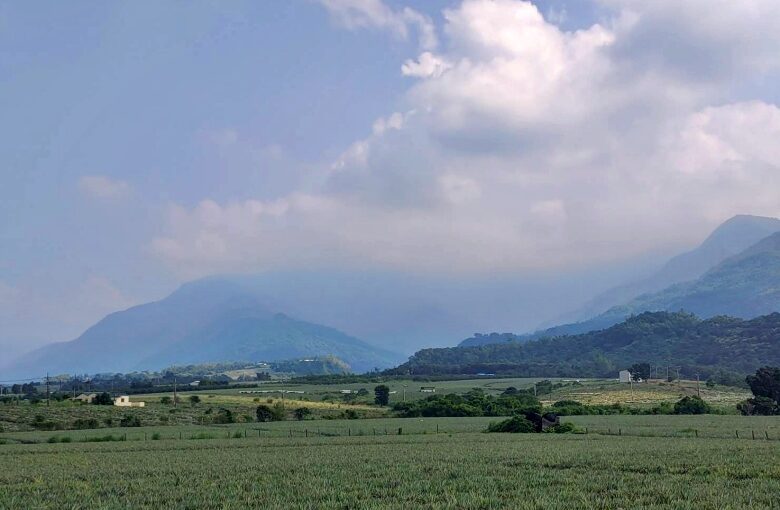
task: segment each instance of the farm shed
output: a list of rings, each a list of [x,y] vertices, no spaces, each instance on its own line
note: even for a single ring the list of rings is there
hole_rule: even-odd
[[[73,399],[75,401],[79,401],[85,403],[93,403],[93,402],[97,395],[95,393],[87,394],[83,393]]]
[[[621,370],[619,373],[619,382],[624,383],[630,383],[632,379],[632,375],[630,371],[626,370]]]
[[[144,407],[146,402],[131,402],[129,396],[125,395],[114,398],[114,406],[123,407]]]

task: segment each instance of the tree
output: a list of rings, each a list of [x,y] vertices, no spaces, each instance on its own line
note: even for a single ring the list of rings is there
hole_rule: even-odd
[[[193,406],[199,403],[200,403],[201,400],[199,396],[197,395],[191,395],[189,398],[190,402]]]
[[[264,422],[281,421],[285,419],[285,414],[284,407],[279,401],[275,405],[271,406],[262,404],[257,407],[256,412],[257,422]]]
[[[651,368],[649,363],[635,363],[629,368],[629,372],[630,372],[634,381],[643,380],[649,380],[651,373]]]
[[[164,405],[170,405],[172,401],[171,397],[167,396],[164,396],[160,398],[160,403]]]
[[[775,415],[780,414],[780,367],[767,367],[758,370],[755,375],[747,376],[746,381],[754,394],[754,398],[741,402],[737,407],[740,412],[745,415]]]
[[[111,397],[106,391],[97,395],[96,396],[93,401],[93,404],[98,405],[112,405],[113,401]]]
[[[256,412],[257,422],[267,422],[274,421],[273,416],[273,412],[270,406],[261,404],[257,407]]]
[[[307,416],[311,415],[311,411],[309,408],[305,407],[301,407],[294,410],[294,415],[296,419],[296,420],[300,421],[304,420]]]
[[[746,380],[754,396],[768,398],[776,402],[780,402],[780,367],[770,367],[769,366],[758,369],[755,375],[748,376]]]
[[[389,403],[390,388],[386,385],[382,384],[375,387],[374,391],[375,395],[375,404],[382,406],[387,406]]]
[[[674,414],[708,414],[711,410],[710,406],[698,396],[685,396],[674,405]]]

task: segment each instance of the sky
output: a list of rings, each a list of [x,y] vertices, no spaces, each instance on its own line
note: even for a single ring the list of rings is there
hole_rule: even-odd
[[[9,355],[49,342],[71,339],[107,313],[165,296],[183,282],[211,274],[309,270],[385,270],[459,278],[585,270],[694,246],[714,227],[734,214],[780,215],[780,3],[775,0],[537,0],[292,0],[288,2],[85,2],[0,2],[0,348]]]

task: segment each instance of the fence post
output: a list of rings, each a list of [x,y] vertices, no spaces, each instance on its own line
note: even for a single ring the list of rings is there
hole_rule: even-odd
[[[737,439],[739,439],[739,434],[737,429],[735,432],[735,434]]]
[[[698,430],[696,429],[694,429],[695,437],[698,438]]]
[[[293,435],[292,429],[290,427],[289,434],[291,438]]]
[[[765,434],[766,440],[769,440],[768,431],[765,430]]]
[[[308,429],[305,429],[305,437],[308,438]]]
[[[619,429],[619,434],[617,435],[622,436],[622,429]]]
[[[755,440],[755,434],[754,430],[751,430],[752,439]]]
[[[436,433],[439,434],[439,425],[437,422],[436,429]]]
[[[352,437],[351,436],[351,428],[348,428],[348,436]]]
[[[588,429],[589,428],[585,427],[585,432],[586,436],[588,433]]]
[[[398,435],[402,435],[402,429],[400,426],[398,430]]]

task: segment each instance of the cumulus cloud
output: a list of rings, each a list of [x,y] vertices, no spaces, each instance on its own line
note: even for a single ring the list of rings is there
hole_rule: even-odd
[[[427,51],[405,63],[400,72],[414,80],[405,97],[406,110],[376,121],[369,135],[351,145],[327,170],[321,187],[271,201],[219,204],[208,200],[194,208],[172,207],[167,232],[154,241],[154,250],[175,264],[195,271],[266,268],[300,264],[363,264],[427,270],[489,271],[585,264],[627,257],[682,241],[693,245],[715,224],[739,213],[780,215],[780,153],[775,142],[780,132],[780,110],[767,100],[739,101],[733,95],[734,87],[773,71],[780,48],[776,1],[723,2],[720,16],[709,2],[601,0],[613,9],[611,19],[571,32],[547,20],[533,3],[516,0],[466,0],[443,13],[446,42],[439,51]],[[685,63],[703,66],[700,73],[686,71]],[[737,61],[731,45],[739,47]]]
[[[92,197],[102,199],[116,199],[124,197],[130,192],[131,188],[127,182],[120,180],[115,180],[105,176],[98,175],[82,176],[79,181],[79,188],[85,194]]]
[[[395,10],[384,4],[382,0],[316,0],[326,8],[337,23],[350,30],[361,29],[371,29],[386,30],[403,39],[407,39],[411,30],[416,31],[421,47],[427,49],[435,48],[438,43],[435,28],[432,21],[428,17],[413,9],[406,7],[399,10]]]

